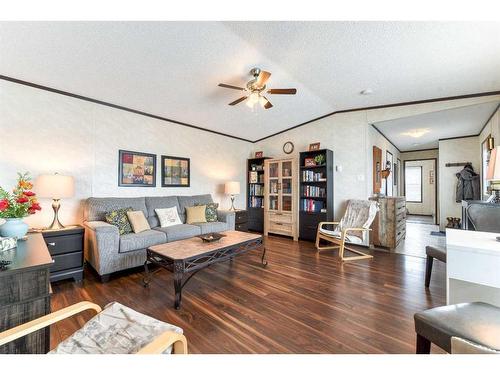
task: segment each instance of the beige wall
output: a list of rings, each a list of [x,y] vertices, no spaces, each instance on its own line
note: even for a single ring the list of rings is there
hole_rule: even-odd
[[[461,203],[456,203],[456,193],[457,179],[455,174],[461,171],[464,167],[445,167],[445,163],[471,162],[474,169],[478,174],[480,170],[480,153],[478,152],[479,146],[479,137],[470,137],[439,141],[439,193],[440,229],[444,230],[446,223],[446,217],[461,217]]]
[[[82,220],[81,201],[90,196],[124,196],[213,194],[216,201],[221,203],[222,208],[230,208],[229,199],[223,193],[223,183],[228,180],[239,180],[242,185],[242,194],[237,197],[236,207],[245,207],[245,176],[244,167],[253,144],[162,121],[56,94],[0,80],[0,186],[11,189],[18,171],[30,171],[33,176],[44,173],[58,172],[75,176],[76,194],[74,198],[62,201],[61,218],[64,223],[76,223]],[[118,187],[118,152],[119,148],[157,154],[157,188],[146,188]],[[191,158],[191,188],[161,188],[159,162],[160,154]],[[52,214],[51,200],[42,199],[42,212],[28,218],[27,222],[33,226],[49,225]]]
[[[407,202],[407,208],[410,214],[423,215],[430,215],[434,216],[436,209],[435,202],[436,204],[436,190],[437,176],[435,170],[435,160],[420,160],[418,161],[407,161],[405,165],[408,166],[418,166],[422,168],[422,203],[413,203]],[[434,180],[432,184],[430,182],[430,174],[432,170],[434,174]]]

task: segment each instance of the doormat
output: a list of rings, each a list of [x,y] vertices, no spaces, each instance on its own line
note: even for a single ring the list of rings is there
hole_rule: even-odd
[[[430,234],[436,236],[446,236],[446,233],[441,231],[431,231]]]

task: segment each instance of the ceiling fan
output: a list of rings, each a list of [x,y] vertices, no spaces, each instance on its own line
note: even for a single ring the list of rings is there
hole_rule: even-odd
[[[249,72],[254,78],[247,83],[245,88],[221,83],[217,86],[221,87],[238,90],[245,92],[244,96],[228,104],[233,106],[248,99],[246,104],[251,108],[253,108],[255,104],[260,103],[263,108],[269,109],[273,106],[269,100],[263,94],[279,94],[294,95],[298,91],[294,88],[286,89],[266,89],[266,83],[271,75],[271,72],[264,71],[259,68],[254,68]]]

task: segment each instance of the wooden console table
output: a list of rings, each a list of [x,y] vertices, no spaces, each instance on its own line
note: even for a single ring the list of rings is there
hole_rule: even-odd
[[[17,247],[0,253],[0,259],[13,262],[5,269],[0,271],[0,332],[12,328],[50,313],[50,268],[53,262],[41,233],[29,234],[26,240],[20,240]],[[49,351],[50,343],[50,333],[49,328],[45,328],[0,347],[0,354],[14,354],[18,353],[35,354],[44,354]]]

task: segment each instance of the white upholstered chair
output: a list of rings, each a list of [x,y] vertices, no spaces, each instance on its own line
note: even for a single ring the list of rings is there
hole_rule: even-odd
[[[86,310],[94,310],[97,314],[82,327],[49,353],[53,354],[171,354],[187,354],[187,342],[181,328],[158,320],[115,302],[108,304],[103,310],[96,304],[86,301],[75,304],[0,333],[0,346],[77,314]]]
[[[360,245],[369,246],[369,235],[370,227],[378,211],[377,202],[368,200],[349,200],[346,211],[340,222],[320,222],[318,226],[316,240],[316,247],[318,251],[333,249],[339,249],[339,256],[342,261],[346,261],[373,258],[373,256],[348,246],[346,244]],[[334,244],[327,246],[320,246],[321,239]],[[352,256],[345,256],[345,250],[358,255]],[[334,227],[327,230],[326,226]]]

